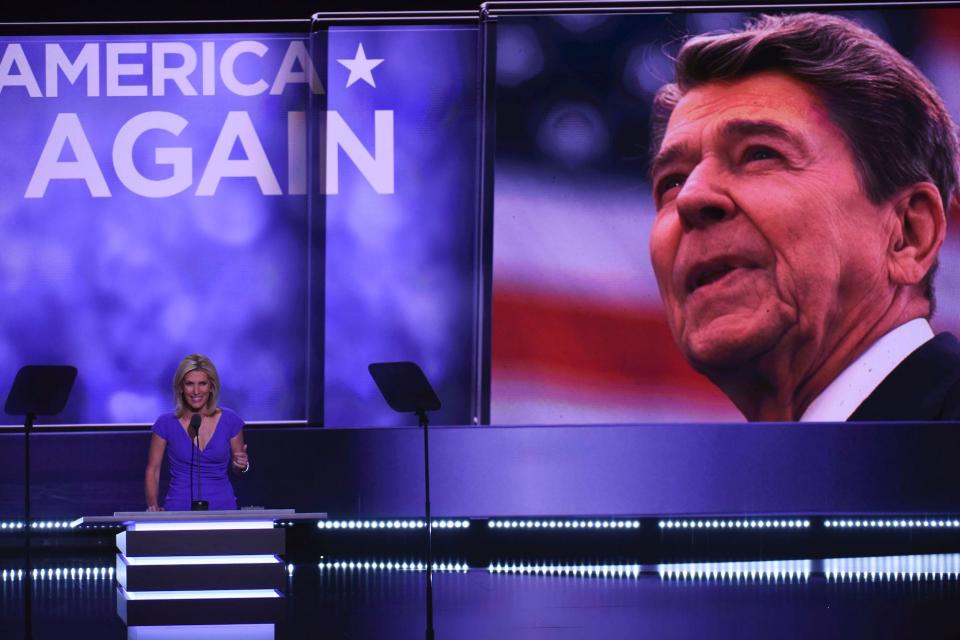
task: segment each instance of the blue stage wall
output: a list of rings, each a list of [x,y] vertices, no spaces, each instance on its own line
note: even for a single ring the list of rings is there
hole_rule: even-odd
[[[724,425],[682,424],[676,425],[431,428],[432,508],[437,516],[519,516],[628,514],[881,513],[959,512],[960,476],[956,472],[956,452],[960,450],[960,426],[947,424],[766,424]],[[253,466],[251,472],[234,482],[241,505],[295,508],[299,511],[324,511],[336,517],[416,516],[423,510],[422,434],[415,428],[366,429],[248,428],[246,434]],[[33,509],[36,518],[68,518],[144,508],[142,490],[148,431],[104,431],[76,433],[38,433],[31,438]],[[0,518],[20,518],[23,507],[23,434],[0,433]]]

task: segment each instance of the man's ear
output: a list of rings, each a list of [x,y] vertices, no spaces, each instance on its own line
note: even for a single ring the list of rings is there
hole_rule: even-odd
[[[935,264],[939,250],[944,240],[946,229],[946,219],[943,203],[936,185],[928,182],[919,182],[899,192],[894,201],[895,223],[892,228],[888,250],[888,259],[890,278],[893,283],[903,285],[915,285],[920,283]]]

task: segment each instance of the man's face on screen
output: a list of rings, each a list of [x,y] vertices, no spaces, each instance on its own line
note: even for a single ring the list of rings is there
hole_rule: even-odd
[[[851,148],[812,88],[781,73],[765,72],[732,82],[707,83],[687,92],[674,109],[654,165],[653,187],[657,213],[651,236],[651,258],[671,329],[683,353],[699,371],[727,370],[786,347],[787,366],[814,367],[871,303],[870,291],[887,282],[884,228],[889,228],[880,207],[871,203],[861,189]]]

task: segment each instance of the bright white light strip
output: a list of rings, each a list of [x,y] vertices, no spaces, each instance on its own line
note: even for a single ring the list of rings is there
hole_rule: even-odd
[[[230,555],[226,556],[179,556],[157,557],[124,557],[126,564],[133,566],[156,566],[171,565],[175,566],[190,565],[221,565],[228,564],[232,565],[269,564],[282,564],[281,560],[275,555]]]
[[[811,525],[810,519],[759,518],[725,519],[679,519],[659,520],[658,527],[662,530],[684,529],[688,530],[697,529],[728,529],[736,530],[781,529],[786,530],[809,529]]]
[[[495,563],[488,566],[487,571],[493,574],[516,574],[554,576],[566,576],[596,578],[637,578],[644,572],[643,566],[638,564],[622,565],[575,565],[510,563],[506,564]]]
[[[195,600],[230,599],[281,598],[280,594],[275,589],[238,589],[236,590],[207,590],[181,591],[123,592],[125,597],[130,600]]]
[[[127,529],[131,531],[188,531],[211,530],[237,530],[270,529],[274,528],[273,520],[253,520],[249,521],[195,521],[173,522],[134,522]]]
[[[570,520],[548,519],[515,519],[496,520],[492,519],[488,521],[488,528],[514,529],[567,529],[613,529],[617,530],[628,529],[639,529],[641,525],[639,520],[619,519],[578,519]]]
[[[662,580],[719,580],[780,581],[809,580],[813,563],[809,560],[783,560],[781,561],[758,561],[662,564],[657,565],[657,572]]]
[[[960,528],[960,519],[954,518],[912,518],[894,517],[892,518],[853,518],[829,519],[824,521],[824,527],[839,529],[888,529],[892,528],[927,529]]]
[[[69,521],[31,521],[31,529],[45,529],[49,530],[56,529],[68,529],[72,527]]]
[[[929,554],[927,555],[844,558],[827,559],[823,560],[823,572],[828,581],[896,581],[960,579],[960,554]]]
[[[30,529],[58,530],[68,530],[77,528],[80,524],[80,518],[71,522],[68,520],[37,520],[30,523]],[[15,531],[23,528],[23,522],[19,520],[4,520],[0,525],[0,532],[7,531]],[[118,524],[88,524],[83,526],[84,529],[116,529],[122,526]]]
[[[33,580],[89,580],[112,579],[114,575],[114,567],[80,567],[58,568],[34,568],[31,572]],[[6,570],[0,571],[0,580],[22,580],[25,572],[21,569],[16,570]]]
[[[372,529],[397,529],[404,530],[425,528],[425,520],[399,519],[394,520],[322,520],[317,522],[317,528],[322,529],[367,530]],[[470,527],[470,521],[466,519],[443,519],[441,520],[432,520],[432,529],[466,529]]]
[[[74,527],[69,521],[31,521],[31,529],[50,530],[68,530]],[[4,521],[0,523],[0,531],[6,530],[10,531],[23,529],[24,525],[22,521]]]
[[[369,560],[367,561],[325,561],[318,563],[318,569],[322,571],[327,570],[350,571],[426,571],[426,563],[418,561],[389,561]],[[436,562],[432,564],[434,572],[469,572],[469,565],[464,562]]]

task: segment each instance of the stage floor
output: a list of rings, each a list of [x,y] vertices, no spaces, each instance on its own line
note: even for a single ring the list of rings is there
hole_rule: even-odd
[[[960,638],[960,618],[956,613],[960,595],[960,553],[842,560],[805,560],[657,565],[581,566],[572,569],[515,567],[471,568],[446,560],[444,569],[433,574],[436,638],[463,640],[504,640],[656,638],[809,638],[814,637],[875,638]],[[387,566],[391,560],[325,558],[321,561],[289,565],[285,616],[268,635],[280,639],[322,638],[411,640],[424,638],[425,602],[424,572]],[[87,638],[106,640],[139,637],[220,638],[262,637],[243,629],[226,630],[222,636],[194,629],[171,635],[135,635],[119,619],[111,555],[38,559],[39,572],[33,591],[33,634],[36,639]],[[23,581],[16,577],[16,560],[7,557],[0,568],[0,638],[23,638]]]

